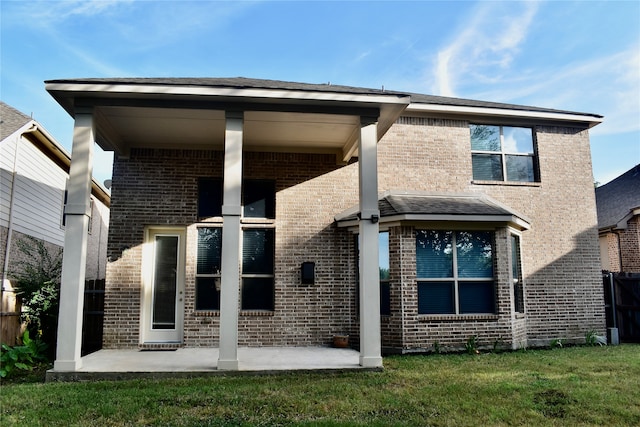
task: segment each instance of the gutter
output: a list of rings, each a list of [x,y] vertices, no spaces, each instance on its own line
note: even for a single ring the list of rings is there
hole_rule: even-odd
[[[18,176],[18,172],[17,167],[18,163],[19,151],[22,139],[25,134],[34,133],[39,130],[37,124],[32,120],[29,128],[18,133],[16,137],[16,145],[14,153],[11,189],[10,195],[9,212],[7,238],[5,246],[5,254],[3,262],[2,281],[2,286],[1,291],[5,291],[4,285],[8,279],[8,272],[10,257],[10,250],[12,241],[15,194],[16,181]]]
[[[535,111],[517,110],[502,108],[479,107],[414,103],[410,103],[405,112],[463,115],[467,116],[471,115],[491,117],[506,117],[526,119],[538,119],[558,121],[575,122],[585,123],[591,128],[603,122],[603,117],[599,116],[582,114],[575,114],[559,112],[545,112]]]

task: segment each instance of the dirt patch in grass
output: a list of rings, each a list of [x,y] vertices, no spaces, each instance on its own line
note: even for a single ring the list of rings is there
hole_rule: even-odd
[[[539,392],[534,395],[534,403],[536,407],[545,417],[554,418],[564,418],[567,412],[567,408],[570,404],[575,403],[575,399],[570,398],[565,392],[554,389],[551,389]]]

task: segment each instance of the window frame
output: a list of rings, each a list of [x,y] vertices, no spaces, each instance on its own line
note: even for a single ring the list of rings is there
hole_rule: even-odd
[[[390,234],[388,229],[380,229],[378,238],[379,252],[378,262],[379,274],[380,304],[380,316],[392,316],[391,291],[391,258],[389,253],[390,239]],[[355,274],[355,301],[356,313],[359,317],[360,293],[360,270],[359,263],[360,259],[359,240],[359,233],[353,233],[353,240],[354,258],[355,264],[354,268]],[[389,264],[388,273],[389,277],[382,279],[381,274],[380,255],[381,235],[387,233],[387,240],[386,238],[387,248],[386,252],[389,256],[387,260]],[[389,296],[388,300],[385,300],[384,295],[385,291]]]
[[[220,308],[220,296],[221,276],[221,271],[219,268],[216,273],[198,273],[198,262],[200,253],[199,250],[199,230],[205,228],[215,228],[220,229],[222,240],[222,231],[223,229],[222,224],[208,224],[204,225],[199,225],[196,227],[197,231],[196,244],[196,260],[194,280],[194,311],[199,312],[219,312]],[[216,287],[217,297],[218,299],[217,304],[218,308],[198,308],[198,278],[214,278],[214,285],[217,278],[218,284]],[[222,256],[222,251],[220,251],[220,259]],[[221,264],[221,258],[219,263]]]
[[[472,167],[472,181],[486,181],[508,183],[540,183],[538,159],[537,140],[536,130],[535,126],[525,126],[509,124],[481,123],[473,123],[469,122],[469,127]],[[490,126],[499,128],[500,147],[500,151],[482,150],[477,150],[472,148],[472,126]],[[486,180],[480,179],[476,179],[474,175],[473,160],[475,155],[495,156],[499,156],[501,164],[501,169],[502,179],[492,179]],[[525,153],[513,151],[507,151],[505,148],[504,133],[504,128],[514,128],[527,129],[531,131],[531,135],[532,153]],[[533,179],[531,180],[510,180],[508,176],[507,159],[509,156],[516,157],[531,158]]]
[[[416,286],[417,306],[418,315],[423,316],[449,316],[453,315],[457,316],[474,315],[496,315],[498,310],[497,284],[496,273],[496,235],[495,230],[477,229],[433,229],[417,228],[415,231],[416,247],[417,248],[417,241],[420,232],[436,231],[443,232],[451,232],[452,264],[452,277],[441,277],[427,278],[418,276],[418,258],[416,249]],[[459,277],[458,262],[457,234],[462,232],[487,232],[491,234],[491,254],[492,270],[493,276],[489,278],[485,277]],[[420,285],[429,283],[451,283],[453,290],[453,312],[437,313],[424,313],[420,312]],[[492,290],[493,306],[493,311],[488,312],[466,313],[462,313],[460,307],[460,282],[465,283],[474,283],[481,282],[490,283]]]
[[[276,236],[275,224],[266,224],[244,223],[241,228],[242,232],[241,244],[240,253],[241,251],[240,270],[240,310],[244,312],[275,312],[275,258]],[[273,230],[273,251],[272,249],[273,256],[271,266],[271,273],[245,273],[244,258],[244,240],[245,232],[252,230]],[[245,279],[271,279],[272,293],[272,299],[270,303],[271,308],[246,308],[243,306],[244,302],[243,293],[244,283]]]
[[[241,202],[242,206],[241,229],[241,245],[240,249],[241,253],[240,266],[240,310],[245,313],[249,313],[262,312],[271,313],[275,312],[276,304],[275,292],[276,288],[275,283],[276,231],[275,225],[277,184],[275,179],[245,178],[242,179],[242,185]],[[245,232],[258,229],[272,229],[273,246],[272,250],[271,269],[270,273],[245,273],[244,258],[244,246]],[[244,307],[245,301],[244,295],[245,279],[270,279],[271,289],[271,299],[267,303],[265,307],[259,308],[248,308]],[[273,194],[265,194],[270,200],[265,199],[265,216],[262,217],[250,214],[247,208],[248,197],[256,194],[256,189],[260,192],[273,191]],[[255,185],[256,188],[247,188]]]
[[[510,258],[511,266],[509,274],[510,279],[513,289],[513,309],[515,313],[521,314],[525,314],[524,282],[522,270],[522,240],[521,235],[513,230],[509,230],[510,248]],[[514,245],[515,241],[517,244],[517,251]]]

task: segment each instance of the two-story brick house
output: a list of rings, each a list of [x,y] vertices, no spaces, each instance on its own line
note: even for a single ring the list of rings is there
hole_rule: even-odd
[[[335,334],[349,334],[360,350],[361,366],[380,366],[382,350],[404,352],[462,348],[471,335],[483,345],[513,348],[545,344],[554,338],[583,339],[587,330],[605,331],[588,129],[602,121],[601,116],[540,108],[349,87],[247,79],[124,79],[48,80],[46,89],[75,118],[74,161],[80,172],[91,168],[90,147],[94,139],[103,149],[115,151],[105,309],[104,348],[158,348],[211,346],[220,347],[219,369],[238,369],[237,346],[328,346]],[[78,270],[69,264],[62,290],[65,307],[56,370],[76,370],[81,365],[73,326],[78,322]],[[84,222],[86,181],[79,177],[69,221]],[[80,231],[68,240],[71,247],[83,244]]]

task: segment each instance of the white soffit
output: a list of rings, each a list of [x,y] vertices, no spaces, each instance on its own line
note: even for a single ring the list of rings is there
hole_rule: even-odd
[[[577,113],[575,114],[559,112],[546,112],[496,108],[431,104],[413,103],[406,108],[406,112],[449,114],[472,116],[503,117],[517,118],[536,119],[559,121],[579,122],[588,123],[589,128],[593,127],[602,122],[603,118],[586,115]]]

